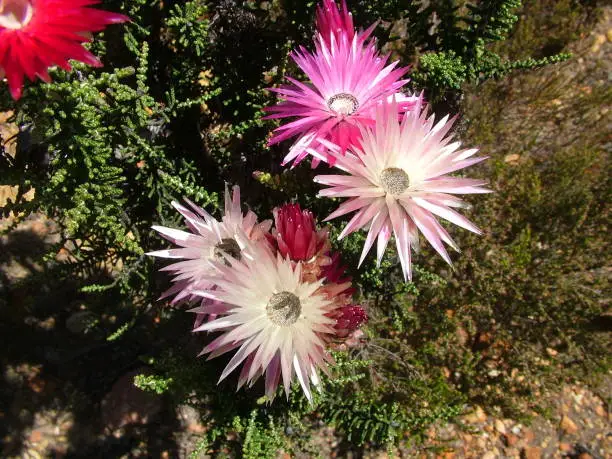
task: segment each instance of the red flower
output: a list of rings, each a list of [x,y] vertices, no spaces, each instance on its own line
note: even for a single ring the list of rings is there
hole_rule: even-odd
[[[72,59],[97,67],[102,65],[98,58],[84,48],[81,43],[90,41],[88,33],[102,31],[107,25],[130,20],[125,16],[96,9],[89,7],[101,2],[97,0],[0,0],[0,75],[5,73],[13,99],[19,99],[22,93],[24,76],[33,82],[37,77],[49,83],[48,68],[57,65],[68,71],[72,68],[68,61]]]
[[[311,212],[306,210],[302,211],[299,204],[287,204],[279,208],[274,209],[275,228],[272,231],[272,238],[275,241],[279,251],[284,258],[288,256],[294,261],[306,261],[310,260],[317,255],[327,246],[328,238],[328,231],[324,229],[317,231],[314,218]]]

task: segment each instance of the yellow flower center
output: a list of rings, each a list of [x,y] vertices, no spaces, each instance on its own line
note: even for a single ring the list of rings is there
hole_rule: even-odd
[[[381,185],[387,194],[398,195],[402,194],[409,187],[410,183],[409,176],[402,168],[391,167],[383,170],[380,175],[380,179]]]
[[[271,322],[279,326],[288,326],[294,324],[298,319],[301,313],[301,304],[299,299],[295,294],[285,291],[272,295],[266,307],[266,313]]]
[[[15,30],[25,27],[30,21],[33,15],[33,7],[31,2],[27,0],[0,0],[0,28]]]
[[[349,116],[356,112],[359,107],[359,103],[357,99],[352,95],[347,93],[341,93],[330,97],[327,103],[329,109],[339,115]]]

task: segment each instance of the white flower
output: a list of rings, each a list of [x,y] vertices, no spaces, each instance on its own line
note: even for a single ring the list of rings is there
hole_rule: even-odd
[[[202,352],[212,358],[235,349],[238,349],[220,376],[220,382],[243,363],[239,378],[238,389],[246,383],[252,385],[258,377],[265,373],[265,393],[272,400],[281,377],[285,391],[288,396],[292,379],[296,375],[308,400],[312,398],[309,384],[319,385],[318,368],[327,372],[326,362],[332,362],[332,357],[324,350],[329,336],[335,334],[335,320],[326,315],[336,307],[320,290],[322,281],[312,283],[301,281],[301,262],[295,266],[290,260],[274,255],[262,245],[258,247],[253,257],[232,261],[231,265],[214,260],[209,263],[217,271],[217,276],[210,281],[217,287],[193,291],[197,295],[223,303],[227,309],[219,317],[195,329],[194,331],[223,331],[223,334],[210,343]],[[197,310],[206,313],[207,304]]]
[[[460,149],[460,142],[452,141],[452,135],[447,135],[454,122],[445,117],[434,125],[434,116],[427,118],[427,110],[422,108],[420,101],[414,109],[404,115],[400,121],[397,114],[397,102],[393,100],[378,104],[375,127],[361,127],[361,148],[352,147],[353,153],[340,154],[340,148],[328,142],[329,154],[335,159],[334,166],[348,175],[320,175],[314,178],[316,182],[330,186],[320,192],[318,196],[350,198],[325,220],[332,219],[352,212],[356,212],[340,235],[340,239],[361,228],[368,228],[368,234],[360,260],[361,264],[377,238],[378,264],[393,232],[405,279],[411,279],[411,248],[417,247],[419,230],[449,265],[451,261],[443,242],[456,249],[456,245],[434,216],[439,216],[463,228],[479,234],[481,230],[454,209],[466,206],[455,194],[487,193],[482,180],[448,176],[449,174],[482,161],[486,157],[473,157],[477,149]]]
[[[241,208],[239,187],[234,186],[232,198],[226,186],[225,195],[225,212],[220,222],[216,220],[202,208],[185,199],[190,209],[176,202],[172,202],[173,207],[181,213],[190,232],[159,226],[152,227],[168,240],[180,247],[151,252],[147,255],[177,260],[181,260],[164,267],[161,271],[169,271],[175,274],[172,287],[163,294],[162,298],[174,295],[173,303],[194,300],[191,291],[195,288],[208,288],[213,286],[208,279],[214,271],[208,261],[229,255],[231,260],[252,256],[252,247],[263,240],[271,225],[269,220],[258,224],[256,215],[250,210],[243,215]]]

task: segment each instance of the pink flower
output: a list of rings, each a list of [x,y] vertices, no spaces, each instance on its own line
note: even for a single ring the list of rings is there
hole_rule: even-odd
[[[340,254],[336,252],[331,257],[331,263],[324,268],[323,274],[327,281],[333,283],[342,283],[351,281],[351,277],[344,277],[345,275],[346,267],[341,264]]]
[[[289,256],[292,261],[307,261],[312,259],[315,255],[320,254],[323,249],[329,248],[328,241],[328,229],[317,230],[315,226],[315,221],[311,212],[307,210],[301,210],[299,204],[287,204],[279,208],[274,209],[273,213],[274,215],[275,227],[272,231],[273,238],[277,245],[279,251],[283,257]]]
[[[372,41],[366,43],[365,38],[370,32],[358,34],[337,31],[333,33],[333,28],[348,21],[345,9],[343,16],[331,7],[334,2],[326,2],[318,14],[319,27],[328,35],[319,34],[315,41],[315,52],[311,53],[303,47],[291,54],[292,58],[307,76],[312,84],[306,84],[289,77],[290,84],[270,89],[278,93],[284,100],[275,106],[266,109],[270,114],[267,119],[296,118],[278,127],[269,142],[272,145],[290,138],[298,137],[283,162],[297,164],[310,154],[314,155],[313,168],[320,160],[333,162],[335,157],[326,155],[325,141],[331,142],[339,146],[343,154],[351,145],[358,146],[361,136],[360,128],[365,125],[370,126],[374,124],[375,108],[378,103],[396,94],[409,80],[401,80],[409,68],[397,68],[397,62],[387,65],[388,57],[381,57]],[[416,102],[417,98],[404,96],[397,106],[398,115],[410,109]],[[327,20],[323,19],[325,8],[336,12]]]
[[[434,125],[434,116],[429,117],[420,104],[399,121],[397,115],[397,103],[393,101],[380,104],[377,110],[375,126],[360,129],[363,137],[361,148],[342,156],[341,147],[330,145],[329,154],[335,158],[335,166],[348,174],[342,175],[318,175],[314,181],[330,187],[318,193],[323,197],[342,197],[350,198],[325,220],[329,220],[349,213],[356,212],[340,235],[340,239],[361,228],[368,228],[368,233],[359,264],[361,264],[377,238],[378,260],[379,265],[393,231],[405,279],[411,279],[411,248],[418,244],[418,229],[449,265],[451,261],[443,242],[458,250],[445,228],[440,225],[435,216],[439,216],[461,227],[479,234],[481,230],[452,208],[466,207],[464,203],[454,194],[486,193],[490,191],[482,187],[485,181],[447,175],[487,159],[482,157],[473,157],[477,149],[459,149],[461,142],[452,142],[452,135],[447,135],[454,121],[446,117]]]
[[[17,100],[21,97],[24,77],[32,81],[37,77],[46,82],[51,82],[47,69],[56,65],[70,71],[69,59],[77,60],[98,68],[102,63],[81,45],[85,42],[89,42],[88,33],[102,31],[107,25],[129,21],[126,16],[96,9],[89,7],[100,2],[96,0],[0,0],[0,72],[6,75],[12,97]]]

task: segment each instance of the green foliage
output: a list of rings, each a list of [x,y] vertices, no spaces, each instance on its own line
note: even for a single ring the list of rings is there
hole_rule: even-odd
[[[358,445],[371,444],[391,446],[406,436],[412,437],[423,433],[432,422],[451,419],[462,411],[462,400],[459,394],[454,393],[441,379],[428,381],[407,363],[398,373],[396,365],[393,370],[379,367],[381,361],[376,349],[365,348],[365,352],[372,352],[375,357],[371,360],[350,360],[351,354],[335,354],[338,361],[336,370],[339,374],[326,381],[326,389],[316,402],[316,408],[322,416],[325,422],[335,426],[344,433],[350,442]],[[423,406],[423,400],[427,400],[427,407]],[[406,410],[405,406],[411,406],[411,410]]]
[[[459,91],[465,82],[476,83],[492,78],[500,78],[515,70],[522,69],[526,70],[534,69],[566,60],[571,56],[565,52],[537,59],[529,58],[515,61],[507,60],[490,48],[492,44],[505,40],[509,35],[518,19],[517,11],[521,6],[521,0],[500,0],[472,2],[461,2],[449,0],[429,1],[427,7],[413,7],[409,28],[409,34],[416,49],[420,52],[426,52],[419,60],[418,67],[412,77],[418,86],[427,88],[429,97],[436,102],[448,96],[447,91]],[[425,31],[421,27],[431,21],[431,28]]]
[[[142,390],[154,392],[160,395],[166,392],[170,389],[172,382],[171,378],[164,379],[154,375],[142,375],[137,375],[134,379],[134,385]]]
[[[244,434],[244,440],[242,446],[242,455],[245,459],[274,458],[285,443],[281,431],[275,426],[273,418],[269,416],[267,425],[265,425],[257,419],[258,411],[253,411],[250,416],[246,426],[240,418],[235,418],[233,425],[236,432]]]
[[[456,55],[454,51],[449,51],[448,53],[442,52],[425,54],[420,60],[420,72],[422,72],[422,76],[420,76],[420,84],[426,87],[432,86],[438,88],[446,88],[459,90],[467,78],[467,74],[468,70],[462,59]]]

